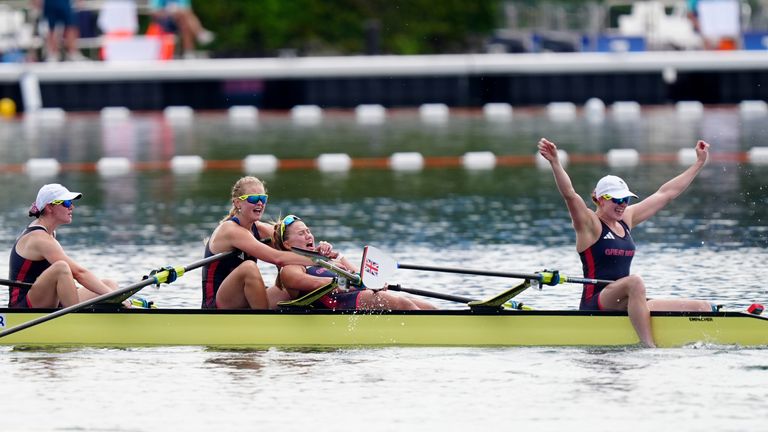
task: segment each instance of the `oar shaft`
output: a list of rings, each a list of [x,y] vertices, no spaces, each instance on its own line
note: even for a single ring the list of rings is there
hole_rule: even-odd
[[[514,278],[539,280],[541,275],[537,274],[513,273],[481,270],[458,268],[442,267],[418,265],[410,264],[398,263],[398,267],[404,269],[430,271],[463,274],[471,274],[475,275],[499,277]]]
[[[27,288],[31,288],[32,287],[32,283],[16,281],[5,279],[0,279],[0,285],[11,286]]]
[[[0,332],[0,338],[4,337],[17,332],[28,328],[51,320],[66,314],[77,311],[120,295],[130,291],[139,289],[156,283],[156,279],[151,277],[120,289],[100,295],[94,298],[61,309],[33,320],[28,321]],[[234,251],[220,253],[195,262],[184,267],[182,272],[176,272],[180,275],[186,272],[203,266],[211,262],[219,260],[235,253]],[[165,281],[168,271],[166,270],[161,282]],[[164,272],[160,272],[156,277]]]
[[[391,291],[396,291],[408,293],[416,295],[457,302],[462,303],[468,303],[474,301],[475,299],[454,295],[440,293],[436,292],[417,289],[400,287],[400,285],[388,285],[387,289]]]

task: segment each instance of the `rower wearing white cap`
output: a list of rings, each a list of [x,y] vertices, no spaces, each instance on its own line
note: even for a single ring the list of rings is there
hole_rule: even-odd
[[[79,200],[83,195],[78,192],[72,192],[60,184],[46,184],[39,191],[36,199],[29,210],[29,216],[36,218],[18,237],[11,251],[9,267],[9,279],[32,284],[31,288],[23,286],[11,286],[9,290],[9,308],[54,308],[60,306],[66,307],[114,290],[118,285],[113,281],[100,279],[87,269],[80,265],[67,255],[55,237],[55,231],[59,226],[71,223],[75,200]],[[75,281],[79,282],[83,287],[76,286]]]
[[[539,153],[550,163],[558,189],[566,202],[576,234],[577,249],[583,265],[584,277],[592,279],[615,280],[615,282],[604,286],[585,284],[580,305],[580,310],[626,310],[633,325],[642,343],[649,347],[655,347],[651,326],[650,311],[716,311],[717,307],[706,301],[686,299],[647,299],[645,284],[640,276],[630,274],[630,265],[635,252],[635,245],[630,233],[633,228],[651,217],[683,192],[690,184],[708,160],[709,144],[700,140],[695,147],[697,161],[682,173],[665,183],[654,193],[643,200],[630,205],[631,198],[638,198],[621,178],[611,175],[605,176],[598,181],[591,197],[597,209],[592,211],[574,189],[571,181],[559,160],[556,145],[543,137],[538,144]]]

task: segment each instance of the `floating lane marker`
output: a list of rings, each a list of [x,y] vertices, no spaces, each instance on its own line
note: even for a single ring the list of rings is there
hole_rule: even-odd
[[[696,151],[692,148],[685,148],[679,150],[677,156],[677,160],[679,165],[687,166],[693,164],[697,159]]]
[[[194,155],[186,155],[182,156],[174,156],[170,162],[171,171],[177,174],[188,174],[201,172],[205,167],[205,161],[200,156]]]
[[[513,109],[511,105],[507,103],[488,103],[483,106],[483,112],[484,116],[487,120],[494,121],[498,121],[502,122],[511,120],[513,117]]]
[[[629,167],[638,165],[640,160],[639,153],[634,149],[611,149],[606,155],[607,164],[611,167]]]
[[[534,158],[536,167],[541,170],[550,170],[550,163],[542,156],[538,153],[536,153]],[[570,161],[569,155],[566,150],[558,149],[558,157],[560,162],[563,167],[567,167],[567,166]]]
[[[63,109],[59,108],[42,108],[35,111],[31,111],[25,118],[28,118],[37,122],[41,122],[51,124],[60,124],[64,122],[66,118],[66,113]]]
[[[292,108],[290,113],[292,121],[295,123],[303,125],[313,125],[318,124],[322,121],[323,115],[323,109],[316,105],[297,105]]]
[[[462,164],[465,169],[474,170],[489,170],[494,168],[497,163],[497,158],[492,152],[488,151],[482,152],[467,152],[462,157]]]
[[[132,171],[132,166],[129,159],[122,157],[106,157],[99,159],[96,165],[96,169],[100,175],[107,177],[124,175]]]
[[[191,122],[194,117],[194,111],[191,107],[187,106],[167,106],[163,111],[164,116],[168,121],[176,123],[184,123]]]
[[[418,171],[423,169],[424,165],[424,158],[419,152],[399,152],[391,155],[389,159],[389,164],[390,168],[396,171]]]
[[[759,100],[744,100],[739,105],[739,111],[742,116],[751,117],[756,117],[765,116],[768,112],[768,105],[765,101]]]
[[[756,165],[764,165],[768,164],[768,147],[754,147],[749,150],[747,154],[749,162]]]
[[[243,161],[243,169],[245,173],[268,173],[277,171],[279,164],[279,160],[273,155],[248,155]]]
[[[102,121],[124,120],[130,118],[131,112],[128,108],[124,107],[103,107],[100,112],[100,117]]]
[[[682,117],[689,118],[697,118],[702,116],[704,111],[704,107],[702,103],[698,101],[680,101],[675,104],[677,115]]]
[[[233,106],[228,109],[228,116],[230,121],[239,123],[241,122],[245,123],[254,122],[258,120],[258,115],[259,113],[257,108],[253,106]]]
[[[584,112],[588,118],[598,119],[602,119],[605,114],[605,103],[601,99],[597,98],[591,98],[586,101],[584,108]]]
[[[359,105],[355,108],[355,115],[356,121],[360,124],[381,124],[385,122],[387,114],[386,110],[382,105],[376,104],[365,104]]]
[[[611,105],[611,113],[613,117],[621,119],[634,119],[639,117],[641,113],[641,108],[640,104],[634,101],[617,101]]]
[[[422,104],[419,108],[419,115],[422,121],[429,122],[433,122],[440,123],[447,122],[449,117],[450,111],[447,105],[440,103],[432,103],[430,104]]]
[[[553,120],[561,121],[565,121],[572,120],[576,117],[576,113],[577,113],[575,104],[568,102],[550,102],[546,108],[548,117]]]
[[[26,163],[24,169],[27,174],[34,177],[43,177],[56,176],[61,170],[61,165],[56,159],[50,158],[31,158]]]
[[[321,154],[317,159],[317,167],[322,172],[345,172],[350,170],[352,166],[352,160],[349,155],[342,153],[334,153],[332,154]]]

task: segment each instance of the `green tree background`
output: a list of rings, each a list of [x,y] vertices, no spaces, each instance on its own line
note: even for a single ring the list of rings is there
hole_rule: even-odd
[[[482,50],[482,41],[499,25],[502,0],[227,0],[221,1],[199,0],[194,2],[195,11],[205,26],[217,33],[217,40],[209,47],[214,55],[224,57],[249,56],[274,56],[287,49],[301,55],[344,55],[363,54],[369,51],[371,46],[377,46],[380,54],[424,54],[476,52]]]

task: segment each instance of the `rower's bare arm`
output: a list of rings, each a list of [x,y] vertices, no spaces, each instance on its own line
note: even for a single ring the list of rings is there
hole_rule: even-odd
[[[254,237],[249,230],[236,224],[228,224],[220,226],[215,238],[217,248],[223,248],[225,244],[229,246],[223,249],[225,250],[238,249],[260,260],[274,264],[280,267],[293,264],[308,266],[313,264],[311,259],[289,252],[278,250],[261,242]]]
[[[677,176],[663,184],[658,190],[647,198],[627,208],[626,217],[626,222],[632,227],[637,225],[650,218],[685,191],[708,161],[709,151],[710,145],[704,141],[699,140],[695,147],[698,160],[683,172]]]
[[[545,138],[541,138],[538,144],[539,153],[550,163],[558,190],[563,198],[569,211],[575,231],[578,233],[587,233],[593,231],[594,227],[594,213],[589,209],[584,201],[578,194],[573,187],[571,179],[560,162],[556,145]]]
[[[74,279],[81,285],[87,289],[97,294],[105,294],[113,290],[103,283],[102,280],[89,270],[76,262],[65,253],[58,241],[48,236],[45,238],[35,242],[35,247],[46,261],[52,263],[62,261],[66,262],[70,268]]]
[[[307,274],[305,269],[303,266],[295,265],[289,265],[284,267],[280,271],[280,279],[284,287],[290,289],[302,291],[312,291],[326,285],[331,282],[332,282],[333,278],[327,277],[319,277]]]

